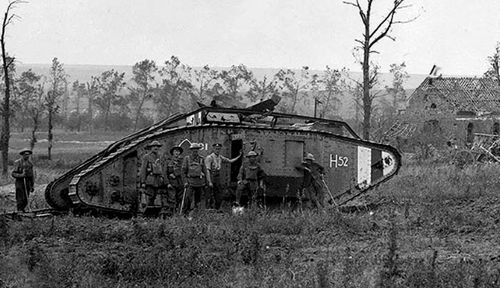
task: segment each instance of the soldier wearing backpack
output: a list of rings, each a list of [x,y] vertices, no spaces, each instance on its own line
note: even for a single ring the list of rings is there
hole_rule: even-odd
[[[203,145],[198,143],[192,143],[189,148],[192,154],[185,156],[182,166],[182,171],[184,182],[185,191],[183,212],[191,212],[196,208],[205,209],[207,204],[207,197],[205,188],[208,183],[207,180],[207,173],[204,158],[198,154]]]
[[[153,206],[157,195],[162,194],[160,190],[164,188],[164,177],[161,157],[159,149],[162,145],[157,141],[152,141],[148,146],[152,150],[147,154],[146,154],[142,160],[141,171],[140,176],[141,184],[141,188],[144,189],[146,197],[146,206]],[[162,206],[164,206],[164,200],[162,196]]]

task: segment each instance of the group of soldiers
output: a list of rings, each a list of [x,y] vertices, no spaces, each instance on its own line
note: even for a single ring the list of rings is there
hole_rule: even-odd
[[[145,206],[155,206],[155,200],[159,195],[161,203],[161,209],[160,214],[164,217],[172,215],[177,212],[181,214],[190,214],[197,209],[213,209],[220,210],[223,198],[223,191],[221,175],[222,163],[233,163],[242,157],[242,153],[231,159],[220,154],[222,146],[219,142],[212,144],[213,152],[206,157],[202,157],[198,152],[205,146],[200,143],[192,143],[189,148],[190,153],[182,158],[183,148],[179,146],[172,147],[168,156],[160,154],[161,142],[153,141],[147,146],[151,149],[142,160],[140,179],[141,187],[145,196]],[[238,177],[235,206],[240,206],[242,194],[246,192],[249,196],[250,201],[254,199],[257,189],[264,189],[264,183],[265,173],[257,162],[258,153],[251,151],[246,155],[247,161],[243,161]]]
[[[200,143],[192,143],[189,148],[190,152],[182,158],[183,148],[179,146],[171,147],[169,155],[161,155],[160,150],[162,143],[153,140],[148,146],[151,150],[143,157],[140,176],[141,187],[146,199],[143,204],[154,207],[157,196],[161,198],[161,209],[160,214],[165,217],[175,213],[190,214],[197,209],[213,209],[220,210],[223,198],[222,163],[233,163],[242,157],[242,153],[231,159],[220,154],[222,147],[221,143],[214,143],[212,153],[203,158],[198,152],[205,146]],[[245,156],[248,160],[243,162],[239,170],[235,201],[232,206],[241,207],[242,194],[248,195],[248,205],[257,204],[259,199],[265,200],[265,181],[266,174],[260,165],[260,153],[252,149]],[[316,163],[314,156],[308,153],[301,165],[295,167],[303,173],[303,179],[301,195],[310,206],[320,209],[324,208],[324,201],[325,189],[328,189],[323,179],[324,169],[320,164]]]
[[[161,204],[160,214],[165,217],[176,213],[189,214],[196,209],[221,209],[223,194],[222,163],[233,163],[242,157],[242,153],[231,159],[220,154],[222,146],[220,143],[214,143],[212,153],[205,157],[200,156],[199,151],[204,145],[200,143],[192,143],[189,148],[190,154],[182,157],[183,148],[179,146],[172,147],[169,151],[169,155],[163,155],[160,151],[162,144],[158,141],[152,141],[147,147],[151,150],[142,159],[140,178],[141,189],[145,197],[144,205],[149,206],[155,206],[155,199],[159,196]],[[242,194],[248,194],[248,205],[256,204],[258,195],[265,201],[265,181],[266,174],[259,162],[263,149],[252,149],[245,155],[248,161],[242,161],[237,178],[236,198],[232,206],[241,207]],[[320,209],[324,208],[324,197],[328,187],[323,179],[324,169],[320,164],[316,163],[314,156],[308,153],[303,162],[296,168],[303,173],[302,190],[301,196],[308,201],[308,205]],[[32,151],[27,148],[20,151],[21,158],[14,162],[14,168],[11,175],[15,178],[17,210],[24,213],[28,203],[29,194],[33,192],[34,182],[33,164],[30,159]],[[253,148],[257,147],[255,143],[251,143]]]

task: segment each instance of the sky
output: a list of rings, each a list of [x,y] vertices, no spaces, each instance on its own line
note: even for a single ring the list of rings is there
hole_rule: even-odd
[[[352,71],[361,71],[353,55],[353,48],[358,44],[353,40],[362,37],[362,27],[361,20],[355,7],[344,4],[341,0],[133,0],[31,0],[16,6],[13,11],[18,17],[6,29],[6,50],[21,63],[50,63],[55,56],[64,64],[131,65],[144,59],[151,59],[161,64],[175,54],[183,63],[193,66],[227,67],[240,64],[255,68],[299,68],[303,66],[321,70],[327,65],[332,68],[346,67]],[[416,74],[428,74],[434,64],[442,68],[441,73],[448,75],[482,75],[487,68],[487,57],[493,54],[496,44],[500,39],[500,0],[406,0],[411,6],[400,14],[401,20],[417,17],[413,22],[393,26],[391,34],[397,40],[383,39],[374,47],[380,54],[373,54],[373,62],[379,65],[382,71],[388,71],[390,64],[405,62],[409,73]],[[375,16],[380,16],[391,0],[374,0]],[[8,1],[1,0],[3,12]]]

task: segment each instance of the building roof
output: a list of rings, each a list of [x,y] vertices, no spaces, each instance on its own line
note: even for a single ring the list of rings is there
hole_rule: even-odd
[[[452,110],[456,112],[461,111],[471,111],[480,114],[488,112],[500,111],[500,87],[497,81],[489,78],[465,77],[439,77],[437,78],[427,77],[412,94],[409,99],[409,103],[417,98],[424,97],[429,94],[438,95],[447,102]]]

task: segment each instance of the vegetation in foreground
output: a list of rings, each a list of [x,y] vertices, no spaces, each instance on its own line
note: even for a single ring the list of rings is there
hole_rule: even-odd
[[[38,219],[26,219],[20,223],[0,217],[0,287],[498,287],[500,283],[499,196],[500,181],[497,176],[500,165],[475,166],[460,170],[445,166],[409,165],[393,180],[375,190],[367,201],[381,203],[375,210],[350,213],[302,211],[298,210],[250,211],[240,216],[210,213],[198,215],[191,221],[178,216],[167,220],[139,218],[124,220],[66,216]]]

